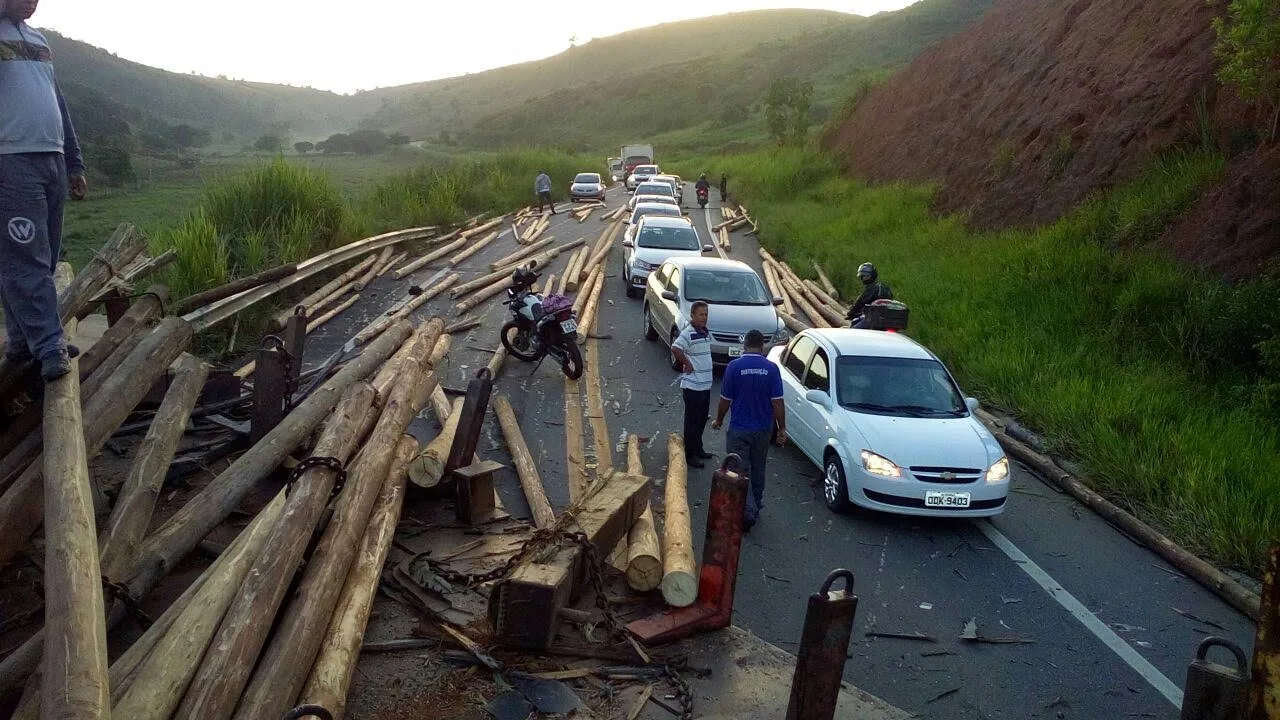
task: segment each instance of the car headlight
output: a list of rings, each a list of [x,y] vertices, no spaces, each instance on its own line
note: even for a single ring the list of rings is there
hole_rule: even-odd
[[[1000,459],[989,468],[985,474],[985,481],[989,483],[996,483],[1004,481],[1009,477],[1009,465],[1007,456]]]
[[[864,469],[872,474],[886,477],[899,478],[902,476],[900,468],[894,463],[888,459],[867,450],[862,450],[861,455]]]
[[[638,259],[633,261],[633,267],[647,272],[656,270],[660,265],[649,263]]]
[[[789,342],[791,335],[790,331],[784,326],[780,326],[773,336],[772,344],[783,344]]]

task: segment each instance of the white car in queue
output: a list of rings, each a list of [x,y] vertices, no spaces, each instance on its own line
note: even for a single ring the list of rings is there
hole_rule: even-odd
[[[625,187],[628,192],[634,191],[638,185],[661,173],[659,167],[655,164],[648,164],[646,165],[638,165],[633,170],[625,179]]]
[[[679,213],[677,207],[677,215],[673,217],[656,214],[648,214],[641,217],[628,228],[627,235],[622,244],[624,257],[623,278],[627,297],[636,297],[645,288],[649,274],[670,258],[686,256],[696,257],[715,250],[712,245],[702,243],[692,222]],[[648,204],[637,207],[637,213]],[[672,207],[659,204],[659,208]]]
[[[789,439],[823,471],[823,499],[832,511],[845,512],[853,505],[886,512],[920,516],[979,517],[999,515],[1004,509],[1009,491],[1010,465],[1000,444],[973,414],[978,401],[963,396],[950,373],[932,352],[903,334],[869,330],[807,329],[768,355],[782,370]]]
[[[657,202],[643,202],[637,204],[625,221],[627,226],[623,238],[624,248],[627,241],[634,241],[634,235],[642,218],[652,215],[679,218],[686,217],[683,210],[678,206],[667,203]]]
[[[637,187],[629,201],[629,209],[634,209],[637,203],[651,201],[650,198],[666,198],[670,203],[679,205],[673,186],[666,182],[644,182]]]

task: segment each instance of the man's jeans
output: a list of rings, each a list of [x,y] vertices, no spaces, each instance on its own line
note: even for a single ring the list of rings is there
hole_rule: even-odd
[[[697,457],[700,453],[704,453],[703,434],[709,416],[711,391],[707,390],[699,391],[684,388],[682,392],[684,404],[684,425],[683,432],[686,457]]]
[[[63,336],[52,275],[60,254],[64,204],[67,196],[67,177],[62,153],[27,153],[23,154],[0,154],[0,300],[3,306],[7,336],[7,355],[19,355],[28,350],[39,361],[62,350]]]
[[[750,492],[746,501],[745,519],[754,523],[758,518],[762,510],[766,480],[766,463],[773,430],[747,431],[736,430],[731,427],[727,432],[726,443],[726,452],[738,454],[745,464],[744,471],[750,482]]]

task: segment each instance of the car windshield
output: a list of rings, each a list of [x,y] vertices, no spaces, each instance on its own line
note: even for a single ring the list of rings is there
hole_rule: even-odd
[[[580,173],[574,179],[574,183],[583,184],[595,184],[600,182],[600,178],[598,174],[590,173]]]
[[[682,214],[679,208],[674,205],[668,205],[662,204],[648,207],[638,208],[634,212],[631,220],[632,224],[638,223],[641,218],[652,215],[657,216],[663,216],[680,217]]]
[[[658,167],[651,165],[641,165],[635,168],[634,173],[640,175],[653,175],[658,173]]]
[[[841,356],[837,363],[837,378],[838,400],[842,406],[863,413],[904,417],[962,417],[968,413],[962,396],[943,366],[935,360],[864,356]]]
[[[636,240],[636,246],[644,248],[671,250],[700,250],[701,246],[699,238],[696,232],[691,226],[681,227],[664,227],[646,226],[641,228]]]
[[[685,299],[691,301],[704,301],[712,304],[754,306],[770,305],[770,298],[758,276],[753,272],[722,270],[686,269],[684,283]]]
[[[636,193],[638,196],[645,195],[658,195],[670,197],[674,196],[674,191],[671,185],[664,183],[644,183],[637,187]]]

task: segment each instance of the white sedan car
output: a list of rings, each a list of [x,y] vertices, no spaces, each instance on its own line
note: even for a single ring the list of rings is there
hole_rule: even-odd
[[[808,329],[768,355],[782,370],[789,439],[823,471],[823,496],[829,508],[840,513],[855,505],[870,509],[912,515],[977,517],[998,515],[1003,511],[1009,489],[1010,465],[999,443],[973,414],[978,401],[963,396],[949,372],[931,352],[904,334],[848,329]]]

